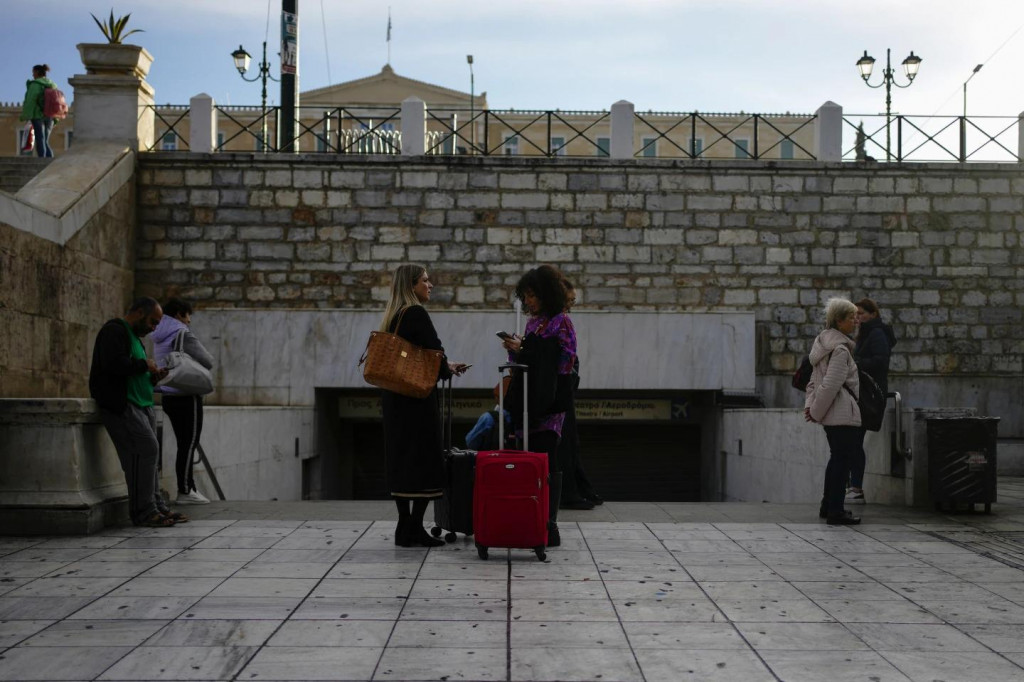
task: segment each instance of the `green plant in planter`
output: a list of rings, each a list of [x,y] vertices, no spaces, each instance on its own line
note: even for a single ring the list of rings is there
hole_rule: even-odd
[[[121,44],[123,39],[132,34],[139,32],[145,32],[141,29],[135,29],[125,32],[126,25],[130,17],[130,13],[121,17],[115,18],[111,9],[110,18],[105,22],[101,22],[96,16],[91,14],[92,17],[106,38],[109,44]]]

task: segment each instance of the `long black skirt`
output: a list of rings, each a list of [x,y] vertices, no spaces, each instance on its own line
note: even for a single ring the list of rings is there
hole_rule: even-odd
[[[382,393],[382,403],[388,488],[392,496],[400,497],[432,498],[441,496],[444,478],[442,448],[442,434],[437,389],[424,399],[411,398],[387,391]]]

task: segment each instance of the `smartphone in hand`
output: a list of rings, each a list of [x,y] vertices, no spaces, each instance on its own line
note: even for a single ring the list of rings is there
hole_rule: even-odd
[[[509,338],[513,338],[513,335],[510,334],[504,331],[498,331],[497,333],[496,331],[496,336],[504,340]]]

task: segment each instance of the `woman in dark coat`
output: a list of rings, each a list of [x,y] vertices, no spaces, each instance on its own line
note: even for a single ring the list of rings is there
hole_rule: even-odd
[[[578,433],[575,403],[575,396],[580,382],[579,359],[577,355],[572,368],[572,400],[567,409],[562,431],[562,436],[558,446],[558,455],[563,475],[560,505],[560,509],[590,510],[603,503],[603,499],[595,492],[584,470],[580,456],[580,442]],[[563,284],[566,291],[566,312],[567,319],[576,301],[576,292],[573,283],[565,278]]]
[[[896,344],[896,338],[891,326],[886,324],[881,320],[879,307],[873,299],[865,298],[856,303],[859,328],[854,351],[854,359],[859,370],[867,373],[878,384],[884,395],[888,390],[888,375],[891,351]],[[850,486],[845,499],[848,504],[861,504],[865,502],[863,490],[863,479],[866,463],[866,455],[862,446],[858,457],[851,463]],[[867,430],[862,427],[862,443]]]
[[[422,399],[405,396],[385,390],[382,397],[382,403],[388,487],[397,507],[399,516],[395,539],[397,546],[438,546],[445,543],[430,536],[423,527],[423,518],[429,501],[442,496],[443,478],[442,437],[437,391]],[[420,347],[443,351],[442,344],[423,304],[429,301],[433,286],[424,266],[407,264],[398,267],[394,273],[390,299],[382,319],[381,331],[391,332]],[[464,373],[466,364],[450,363],[443,357],[438,379],[444,379]]]
[[[557,520],[562,481],[562,473],[557,452],[566,416],[566,406],[559,405],[558,395],[563,394],[567,402],[571,402],[571,376],[577,350],[574,326],[566,313],[566,294],[561,273],[554,267],[545,265],[530,270],[519,279],[515,293],[530,316],[525,328],[525,337],[511,336],[503,338],[503,345],[509,352],[509,360],[529,365],[530,423],[526,425],[516,424],[521,429],[528,429],[530,451],[547,453],[550,477],[549,500],[548,546],[555,547],[561,545]],[[554,387],[555,403],[537,409],[533,405],[534,397],[543,397],[546,392],[540,386]],[[509,396],[510,405],[518,401]],[[517,409],[510,407],[515,419]],[[557,390],[560,383],[564,391]],[[515,391],[515,381],[510,392]]]

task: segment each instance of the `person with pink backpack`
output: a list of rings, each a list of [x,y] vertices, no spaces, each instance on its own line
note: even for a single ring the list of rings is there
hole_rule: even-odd
[[[46,111],[48,99],[54,100],[53,94],[59,94],[62,102],[64,97],[56,88],[55,83],[45,76],[50,69],[47,64],[33,66],[32,71],[33,78],[27,81],[27,88],[20,120],[31,122],[35,140],[35,149],[39,157],[53,157],[53,152],[49,144],[49,138],[56,119],[64,117],[60,114],[66,113],[66,104],[62,112],[50,111],[48,116]],[[52,89],[53,93],[47,99],[46,92]]]

